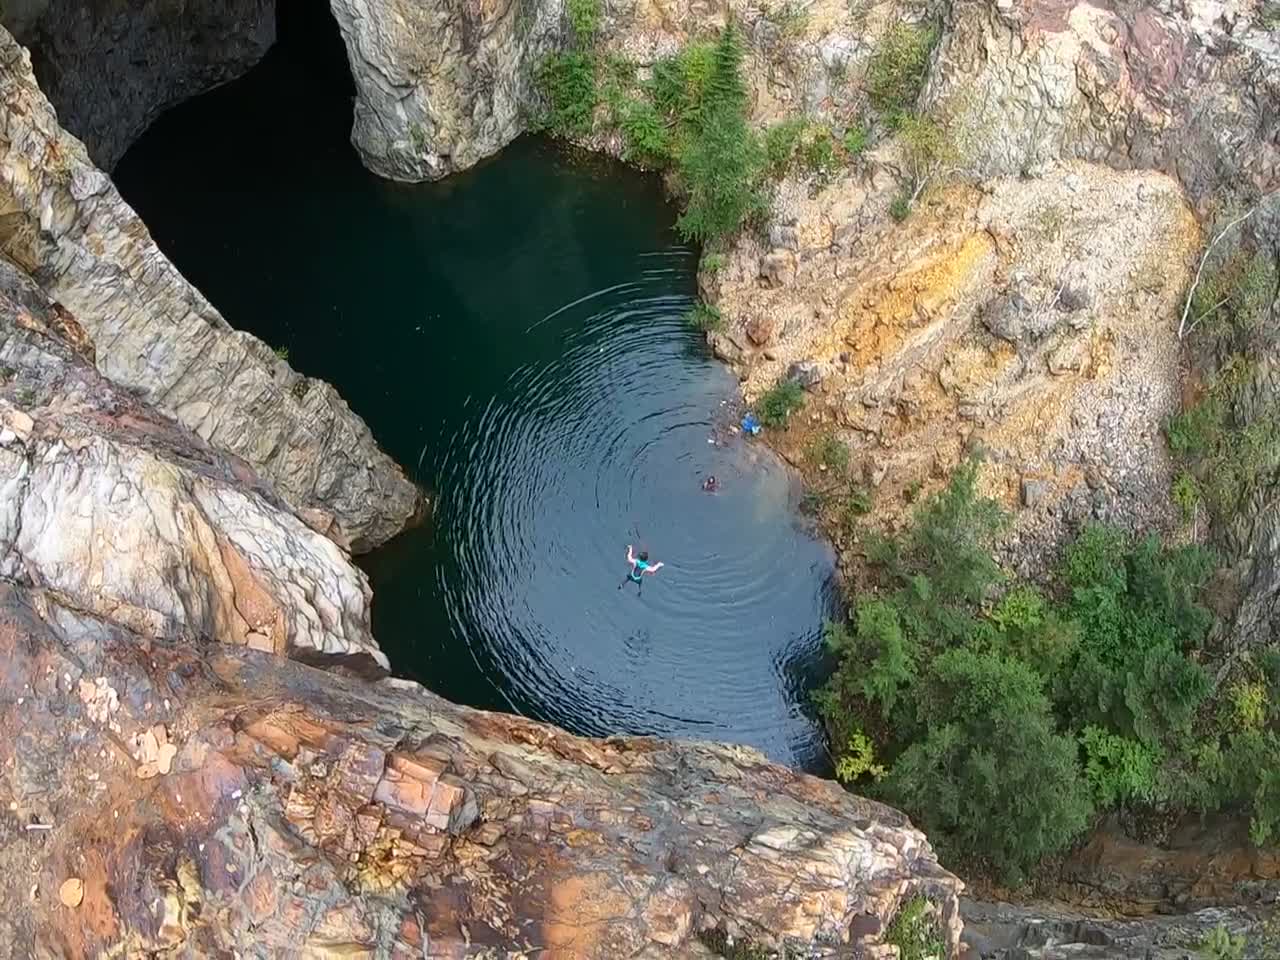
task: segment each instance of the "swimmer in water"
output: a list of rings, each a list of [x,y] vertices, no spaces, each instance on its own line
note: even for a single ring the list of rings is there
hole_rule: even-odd
[[[631,565],[631,570],[617,588],[620,589],[629,582],[635,582],[638,586],[638,594],[642,592],[643,576],[656,574],[659,569],[665,565],[661,562],[650,564],[648,558],[648,552],[642,550],[638,557],[634,555],[632,545],[629,544],[627,550],[627,560]]]
[[[718,489],[718,481],[714,475],[710,475],[702,482],[702,489],[707,492],[716,492]]]

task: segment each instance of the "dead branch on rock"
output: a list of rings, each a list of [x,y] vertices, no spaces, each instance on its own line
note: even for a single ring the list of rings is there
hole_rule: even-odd
[[[1194,277],[1187,294],[1178,329],[1178,340],[1182,340],[1206,317],[1215,311],[1222,303],[1201,314],[1188,328],[1187,321],[1195,293],[1201,281],[1204,268],[1214,247],[1233,229],[1248,220],[1259,208],[1256,204],[1247,211],[1227,224],[1212,240],[1206,248],[1200,260]]]

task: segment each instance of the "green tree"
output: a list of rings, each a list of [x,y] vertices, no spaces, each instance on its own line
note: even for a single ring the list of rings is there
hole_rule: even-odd
[[[987,861],[1013,880],[1043,856],[1064,848],[1087,827],[1093,808],[1081,771],[1075,740],[1057,734],[1039,678],[1021,662],[961,648],[945,652],[935,658],[916,702],[919,720],[926,733],[897,757],[884,784],[886,797],[917,816],[926,830],[954,854]]]
[[[679,103],[689,129],[677,145],[677,172],[686,197],[685,211],[677,222],[677,228],[686,239],[706,242],[735,233],[747,219],[763,211],[764,201],[757,186],[765,155],[758,138],[746,125],[746,89],[741,73],[742,49],[736,28],[731,21],[722,31],[710,55],[710,68],[695,107]],[[667,99],[679,102],[680,98],[668,95]]]

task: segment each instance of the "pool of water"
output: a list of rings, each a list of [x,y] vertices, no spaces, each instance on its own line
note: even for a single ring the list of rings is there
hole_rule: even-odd
[[[295,368],[334,383],[384,446],[434,498],[433,519],[360,561],[372,579],[374,629],[395,670],[454,700],[550,720],[582,734],[651,733],[745,741],[786,762],[821,770],[825,755],[806,695],[821,667],[820,627],[834,600],[832,555],[799,521],[795,481],[764,449],[729,432],[737,386],[681,319],[694,297],[696,253],[678,241],[658,183],[612,163],[565,155],[550,144],[526,137],[490,163],[439,184],[407,186],[380,181],[362,169],[349,145],[350,88],[329,41],[283,42],[251,75],[165,114],[116,169],[116,180],[167,253],[233,324],[286,351]],[[628,543],[666,564],[643,588],[620,588]],[[703,493],[700,482],[711,473],[721,482],[717,493]]]

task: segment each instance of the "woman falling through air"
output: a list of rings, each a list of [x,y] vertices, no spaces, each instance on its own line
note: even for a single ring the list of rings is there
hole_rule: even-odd
[[[656,574],[659,569],[665,565],[661,561],[651,565],[648,560],[648,552],[642,550],[638,557],[634,555],[632,545],[627,546],[627,560],[631,565],[631,570],[617,588],[621,589],[627,582],[635,582],[638,586],[638,594],[642,592],[643,576]]]

